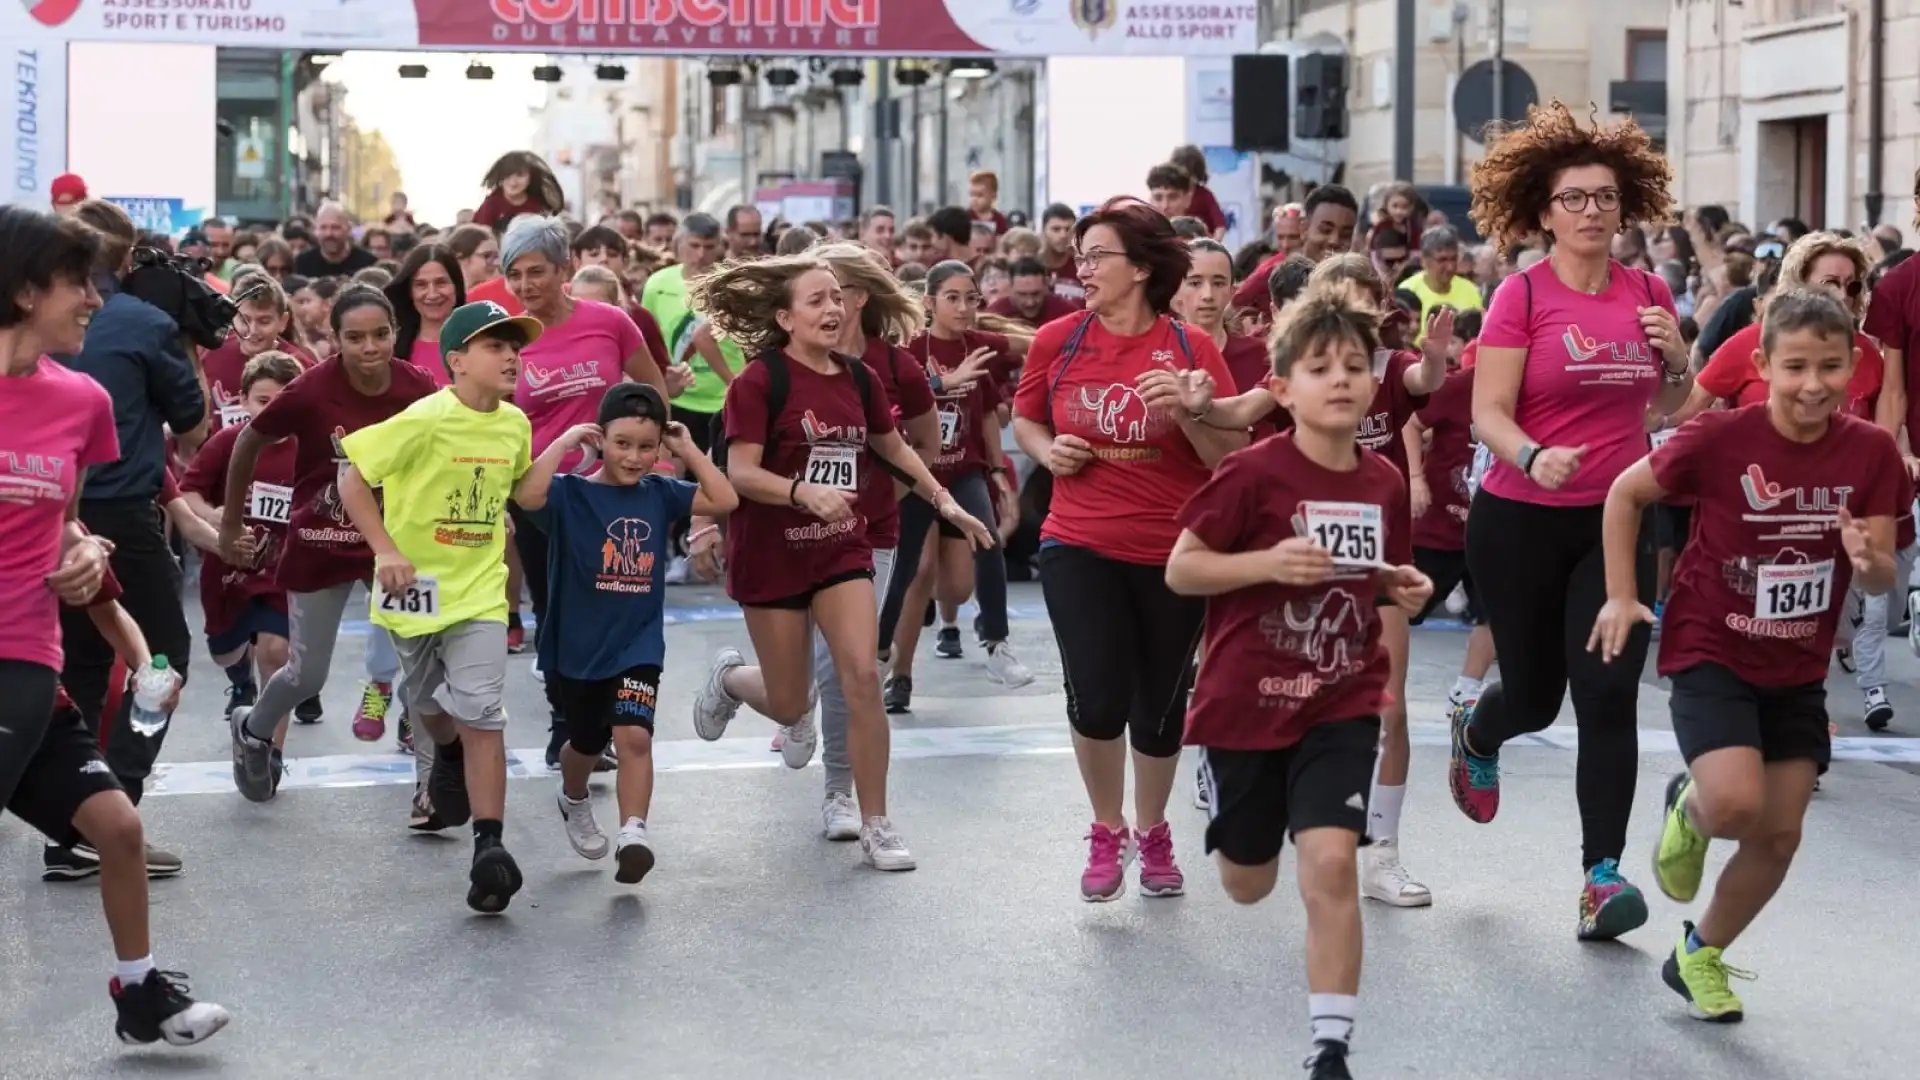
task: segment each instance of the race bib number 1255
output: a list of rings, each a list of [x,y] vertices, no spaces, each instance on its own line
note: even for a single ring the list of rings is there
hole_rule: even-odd
[[[1303,502],[1299,508],[1304,521],[1306,537],[1329,552],[1336,564],[1347,566],[1385,566],[1383,514],[1379,506],[1366,503],[1332,502]]]

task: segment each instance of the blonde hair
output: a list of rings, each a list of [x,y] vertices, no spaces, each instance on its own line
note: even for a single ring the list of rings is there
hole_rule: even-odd
[[[870,337],[876,337],[898,344],[909,342],[924,329],[926,316],[922,303],[886,266],[874,251],[856,242],[842,241],[814,247],[807,254],[827,264],[843,288],[856,288],[866,292],[867,299],[861,313],[862,332]]]
[[[1353,251],[1330,256],[1318,264],[1308,278],[1307,293],[1318,291],[1346,292],[1351,303],[1377,308],[1386,292],[1385,282],[1368,256]]]
[[[1833,232],[1812,232],[1795,241],[1784,254],[1777,278],[1776,293],[1798,288],[1815,289],[1820,288],[1808,278],[1814,264],[1827,255],[1840,255],[1849,259],[1854,267],[1857,280],[1864,284],[1871,267],[1870,261],[1861,245],[1856,241]]]
[[[257,354],[245,364],[240,382],[242,396],[249,393],[253,385],[262,380],[270,380],[278,383],[283,387],[293,382],[302,372],[302,367],[294,357],[283,351],[270,349]]]
[[[1026,257],[1039,257],[1043,248],[1043,241],[1039,234],[1031,229],[1023,227],[1017,227],[1011,229],[1000,238],[999,252],[1011,259]]]
[[[724,263],[693,283],[689,291],[689,307],[696,313],[706,317],[715,337],[731,340],[750,356],[786,347],[791,337],[777,322],[777,313],[793,305],[792,283],[811,270],[834,272],[830,265],[810,252],[804,255],[776,256],[758,260]]]
[[[606,303],[619,307],[625,307],[627,302],[625,289],[623,283],[618,275],[606,267],[598,265],[583,266],[570,281],[573,294],[578,295],[582,286],[610,290],[609,295],[601,297]]]

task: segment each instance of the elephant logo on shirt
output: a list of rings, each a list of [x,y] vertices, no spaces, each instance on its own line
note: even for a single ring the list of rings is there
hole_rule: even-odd
[[[1317,597],[1287,601],[1283,607],[1262,617],[1260,627],[1262,634],[1274,648],[1312,661],[1320,675],[1336,677],[1349,668],[1352,657],[1365,645],[1367,627],[1360,600],[1345,588],[1335,587]]]
[[[1153,415],[1132,385],[1116,383],[1103,387],[1081,387],[1078,392],[1080,406],[1091,416],[1093,428],[1115,443],[1144,443],[1151,435]]]

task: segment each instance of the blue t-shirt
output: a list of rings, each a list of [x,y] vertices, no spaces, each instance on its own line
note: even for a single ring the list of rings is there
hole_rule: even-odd
[[[542,670],[576,680],[607,680],[641,665],[662,666],[664,659],[664,574],[669,560],[669,527],[689,515],[698,485],[653,473],[631,487],[608,485],[570,474],[553,478],[546,506],[533,516],[548,538],[548,602],[539,635],[538,654]]]

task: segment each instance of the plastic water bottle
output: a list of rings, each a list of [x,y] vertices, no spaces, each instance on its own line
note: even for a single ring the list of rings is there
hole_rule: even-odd
[[[135,677],[134,699],[130,722],[133,732],[143,737],[152,737],[164,731],[170,718],[163,708],[175,689],[176,681],[165,656],[155,656]]]

